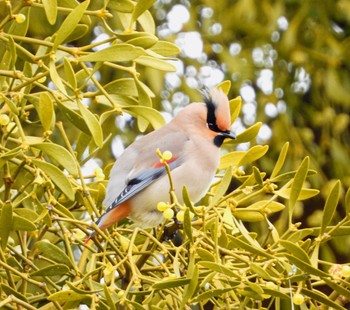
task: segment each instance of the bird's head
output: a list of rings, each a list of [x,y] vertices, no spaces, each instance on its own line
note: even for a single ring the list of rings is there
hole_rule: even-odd
[[[211,88],[213,89],[202,91],[204,100],[207,110],[207,117],[206,119],[208,129],[218,134],[214,138],[214,144],[220,147],[226,138],[235,139],[235,135],[230,131],[231,121],[229,101],[227,97],[221,89]]]

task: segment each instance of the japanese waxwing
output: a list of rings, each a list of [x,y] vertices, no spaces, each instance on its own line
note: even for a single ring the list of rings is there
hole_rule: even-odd
[[[134,221],[136,225],[145,228],[155,227],[164,220],[163,214],[157,210],[157,203],[161,201],[169,201],[169,180],[165,168],[156,152],[158,148],[161,152],[168,151],[172,152],[172,157],[168,162],[171,172],[175,193],[180,203],[182,203],[182,190],[185,185],[192,201],[196,202],[205,195],[213,179],[220,160],[220,147],[226,138],[234,139],[236,137],[230,132],[231,120],[228,98],[221,89],[214,88],[204,92],[204,103],[192,103],[180,111],[171,122],[159,129],[144,136],[127,147],[123,153],[114,165],[111,171],[105,199],[103,203],[107,208],[102,216],[97,220],[96,225],[102,230],[127,217]],[[86,242],[95,234],[94,230],[86,240]]]

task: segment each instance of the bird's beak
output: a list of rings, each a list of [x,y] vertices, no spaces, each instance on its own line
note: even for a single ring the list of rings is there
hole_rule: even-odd
[[[236,137],[231,131],[227,130],[227,131],[220,132],[220,135],[224,137],[225,138],[236,139]]]

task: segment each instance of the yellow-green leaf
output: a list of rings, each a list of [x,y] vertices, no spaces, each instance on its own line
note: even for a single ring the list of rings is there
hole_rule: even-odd
[[[123,110],[128,113],[135,117],[141,116],[150,122],[150,123],[154,129],[157,129],[165,125],[165,121],[163,117],[160,113],[160,112],[150,107],[140,106],[126,106],[122,108],[124,109]]]
[[[231,82],[230,80],[226,80],[222,82],[216,86],[217,89],[221,89],[227,96],[229,92],[231,87]]]
[[[74,265],[73,264],[65,252],[55,245],[47,240],[40,240],[42,241],[37,241],[34,245],[36,249],[38,249],[40,253],[44,256],[58,263],[60,263],[71,267]]]
[[[53,182],[62,192],[65,196],[66,195],[69,200],[73,201],[75,196],[71,183],[63,172],[55,166],[49,163],[36,159],[32,159],[33,164],[42,170]]]
[[[74,176],[78,176],[78,169],[77,167],[75,158],[73,156],[68,150],[61,146],[53,143],[49,143],[46,142],[42,143],[37,143],[30,145],[33,147],[38,149],[42,151],[52,159],[56,161],[63,167],[71,174]]]
[[[1,247],[3,250],[7,247],[6,246],[12,227],[13,218],[12,205],[10,202],[7,202],[2,206],[0,220],[0,224],[1,230],[0,228]]]
[[[305,251],[296,243],[286,240],[279,240],[279,243],[289,252],[294,256],[298,258],[304,262],[311,265],[311,262],[309,257]]]
[[[155,36],[150,34],[148,34],[145,36],[133,38],[125,42],[132,45],[141,47],[145,49],[151,48],[158,40],[159,39]]]
[[[232,212],[234,217],[243,221],[250,222],[256,222],[263,221],[265,218],[261,211],[253,208],[247,207],[249,208],[238,208],[236,209]]]
[[[190,212],[189,208],[187,208],[185,209],[184,218],[183,229],[185,234],[191,243],[193,243],[192,229],[192,225],[190,216]]]
[[[201,248],[197,248],[196,250],[196,254],[201,258],[201,261],[208,261],[215,262],[215,256],[207,250]]]
[[[330,309],[343,310],[345,310],[345,308],[340,305],[329,298],[329,295],[325,295],[325,294],[315,289],[309,290],[305,288],[302,288],[300,292],[302,294],[309,297],[311,301],[312,300],[317,301],[322,305],[330,307]],[[325,278],[324,277],[325,282],[329,282],[327,280],[329,279]]]
[[[182,305],[184,306],[187,302],[194,294],[198,285],[199,274],[199,270],[198,265],[194,265],[194,266],[193,270],[187,270],[190,272],[189,277],[191,279],[188,285],[185,286],[182,298]]]
[[[236,152],[231,152],[224,155],[220,158],[220,163],[218,169],[221,170],[227,169],[229,166],[236,167],[237,167],[244,156],[245,156],[246,152],[242,151],[234,151]]]
[[[345,196],[345,208],[346,214],[349,214],[350,212],[350,189],[349,187]]]
[[[152,287],[153,289],[158,290],[163,290],[171,288],[180,287],[182,287],[190,282],[191,279],[183,277],[181,278],[175,278],[177,279],[170,278],[166,278],[160,281],[153,284]]]
[[[146,10],[143,14],[139,16],[138,21],[138,22],[143,30],[144,31],[148,33],[155,34],[155,29],[156,29],[154,20],[152,14],[149,12],[151,11]]]
[[[213,198],[212,197],[211,206],[214,206],[225,194],[230,184],[232,177],[232,168],[230,167],[228,167],[219,185],[216,189],[216,191]]]
[[[16,231],[35,231],[37,228],[31,221],[23,217],[15,215],[13,215],[12,229]]]
[[[305,158],[298,169],[292,183],[290,196],[289,203],[289,219],[291,222],[291,219],[293,212],[295,204],[300,194],[307,175],[309,167],[309,157],[305,157]]]
[[[149,49],[158,54],[166,57],[176,55],[180,53],[180,49],[174,44],[170,42],[166,41],[159,41]]]
[[[256,145],[249,149],[241,159],[239,163],[238,162],[238,166],[245,165],[248,163],[251,163],[265,155],[268,150],[269,147],[266,145],[262,146],[260,145]]]
[[[54,44],[53,49],[55,49],[68,38],[69,35],[75,30],[77,26],[84,14],[89,4],[90,0],[85,0],[73,9],[63,22],[58,30],[55,35]]]
[[[87,107],[85,107],[78,99],[77,103],[81,114],[84,120],[96,145],[101,148],[103,145],[103,134],[102,129],[99,123],[99,122],[93,113],[89,111]]]
[[[72,124],[85,133],[89,135],[90,135],[90,131],[85,121],[81,115],[76,112],[75,112],[74,108],[77,109],[76,105],[73,109],[71,103],[65,102],[58,100],[57,99],[57,104],[60,109],[69,120]]]
[[[86,294],[86,295],[79,294],[75,292],[72,290],[63,290],[54,293],[47,297],[48,300],[51,301],[59,301],[57,302],[66,301],[64,302],[72,301],[76,301],[84,299],[91,299],[91,295]]]
[[[297,199],[298,200],[303,200],[311,198],[319,194],[319,190],[314,189],[302,188]],[[277,195],[286,199],[290,199],[291,189],[292,188],[281,188],[280,190],[273,192]]]
[[[51,57],[49,66],[50,72],[50,76],[52,81],[60,92],[66,95],[67,93],[61,78],[57,71],[57,69],[55,65],[55,61],[53,57],[52,59]]]
[[[44,9],[48,22],[52,25],[54,25],[56,21],[58,9],[57,11],[57,0],[44,0],[42,1],[44,8]]]
[[[33,102],[34,106],[38,113],[39,118],[42,124],[45,131],[52,130],[53,130],[55,121],[55,115],[54,106],[52,98],[49,94],[48,92],[42,92],[39,97],[39,101],[33,100]]]
[[[69,267],[63,264],[55,264],[43,268],[39,270],[35,271],[30,274],[31,278],[33,276],[52,276],[63,275],[69,272]]]
[[[132,45],[124,43],[119,43],[121,44],[116,44],[99,51],[90,53],[86,55],[82,56],[78,58],[79,61],[90,62],[110,61],[111,62],[121,62],[130,61],[135,59],[146,53],[141,47],[136,47]]]
[[[115,1],[108,1],[108,8],[115,10],[119,12],[126,13],[131,13],[133,10],[135,6],[135,4],[133,1],[129,0],[119,0]]]
[[[237,98],[232,99],[229,101],[231,114],[231,122],[233,123],[238,117],[241,110],[242,102],[242,98],[239,96],[235,97]]]
[[[195,296],[191,301],[193,303],[197,303],[201,301],[207,300],[214,297],[221,296],[222,296],[227,292],[233,291],[234,287],[230,287],[228,288],[210,289],[210,290]],[[232,281],[230,281],[231,286],[232,285]],[[237,282],[237,286],[239,283],[240,282]]]
[[[328,226],[333,218],[335,211],[336,208],[338,204],[340,193],[340,182],[338,179],[334,185],[329,194],[326,201],[325,205],[323,209],[322,220],[320,232],[320,236],[322,236]]]
[[[235,140],[232,140],[234,144],[248,142],[255,138],[257,136],[262,125],[262,123],[260,122],[258,122],[247,129],[243,132],[238,135],[237,136]]]
[[[138,94],[139,104],[141,106],[152,107],[152,101],[151,99],[145,90],[143,86],[140,81],[136,78],[135,77],[135,82]],[[146,130],[149,124],[149,123],[146,119],[141,116],[137,118],[137,123],[140,131],[143,132]]]
[[[138,1],[134,9],[132,14],[130,26],[129,28],[132,29],[132,26],[134,23],[138,18],[141,15],[152,6],[155,1],[156,0],[141,0],[143,1]]]
[[[240,279],[241,278],[239,274],[234,272],[230,269],[221,264],[220,264],[213,262],[203,261],[199,261],[198,264],[199,265],[207,269],[226,275],[226,276]]]
[[[283,166],[283,165],[285,161],[289,146],[289,142],[286,142],[283,147],[280,153],[277,161],[272,172],[270,177],[271,179],[278,175],[279,172]]]
[[[175,72],[176,70],[175,66],[165,60],[156,58],[149,56],[141,56],[136,59],[135,60],[136,63],[141,65],[159,70],[164,71],[171,72]]]
[[[298,257],[296,257],[293,255],[288,254],[284,254],[284,256],[288,259],[290,263],[294,264],[300,269],[306,273],[317,276],[322,277],[330,277],[328,276],[330,275],[325,272],[316,268],[312,267],[311,264],[306,262],[302,260]]]
[[[72,89],[73,90],[75,90],[77,87],[77,82],[76,75],[74,71],[70,61],[69,59],[65,57],[64,60],[64,69],[66,78]]]

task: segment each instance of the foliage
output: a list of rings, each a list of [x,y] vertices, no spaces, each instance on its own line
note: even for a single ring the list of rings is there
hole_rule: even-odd
[[[105,185],[104,174],[108,174],[107,157],[98,151],[107,147],[114,132],[112,118],[124,112],[133,115],[141,132],[164,125],[164,121],[160,113],[152,107],[153,92],[143,82],[149,70],[171,71],[175,69],[166,60],[179,52],[174,44],[157,39],[153,17],[148,10],[154,1],[73,1],[0,1],[0,47],[1,127],[0,165],[3,182],[1,189],[0,242],[0,307],[35,309],[69,309],[85,305],[92,309],[141,309],[145,307],[174,309],[189,308],[200,309],[211,304],[219,308],[264,308],[287,309],[298,303],[304,308],[316,309],[320,306],[341,309],[350,298],[349,285],[349,266],[320,260],[320,248],[330,240],[349,234],[350,193],[345,197],[346,215],[333,226],[335,210],[340,198],[340,181],[335,182],[325,203],[322,221],[319,226],[301,229],[294,219],[294,210],[300,201],[315,196],[319,191],[308,187],[306,180],[311,180],[316,172],[310,168],[310,159],[306,156],[294,171],[285,168],[289,144],[284,144],[272,171],[269,175],[253,163],[266,157],[268,146],[254,145],[247,151],[228,152],[222,157],[216,181],[199,206],[193,206],[187,192],[183,190],[185,205],[178,205],[175,198],[172,206],[183,212],[183,229],[178,230],[182,240],[162,241],[164,226],[151,231],[134,228],[127,222],[120,223],[117,229],[100,232],[94,242],[84,245],[83,241],[88,231],[90,220],[85,217],[87,213],[94,218],[101,214]],[[236,142],[224,145],[229,151],[235,144],[253,140],[262,124],[257,123],[238,135]],[[98,170],[92,175],[83,175],[82,166],[93,156],[98,156],[106,167],[104,171]],[[96,26],[102,27],[111,36],[103,42],[91,42],[91,33]],[[242,103],[239,97],[230,101],[233,121],[239,116]],[[261,236],[246,228],[250,221],[269,232]],[[268,217],[284,209],[284,216],[273,225]],[[227,81],[218,86],[227,92],[231,89],[231,83]]]

